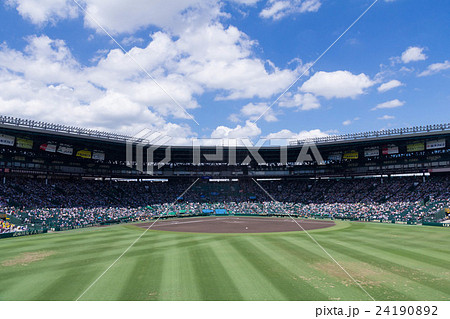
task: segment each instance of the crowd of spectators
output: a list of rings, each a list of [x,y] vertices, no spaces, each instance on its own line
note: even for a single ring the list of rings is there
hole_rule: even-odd
[[[0,219],[0,234],[17,232],[18,231],[22,231],[27,230],[27,226],[20,226],[22,225],[17,226],[5,220]]]
[[[188,214],[195,215],[219,209],[236,214],[285,215],[289,214],[307,217],[349,218],[367,220],[421,221],[434,218],[437,213],[450,206],[450,177],[427,177],[425,181],[415,177],[385,178],[346,179],[274,181],[259,181],[259,185],[251,180],[242,180],[238,182],[220,182],[199,181],[186,194],[182,193],[191,185],[191,181],[149,182],[103,181],[83,180],[49,180],[26,178],[10,178],[0,185],[0,213],[9,215],[21,220],[23,225],[60,229],[128,221],[144,220],[157,216]],[[444,215],[439,220],[449,219]],[[7,229],[2,224],[1,230]]]

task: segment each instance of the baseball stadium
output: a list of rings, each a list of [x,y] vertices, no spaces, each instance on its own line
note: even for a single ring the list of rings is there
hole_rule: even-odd
[[[450,123],[340,135],[296,141],[280,146],[173,146],[146,139],[0,115],[0,300],[135,301],[204,300],[273,301],[277,300],[330,301],[374,300],[381,301],[416,300],[449,301],[450,295]]]

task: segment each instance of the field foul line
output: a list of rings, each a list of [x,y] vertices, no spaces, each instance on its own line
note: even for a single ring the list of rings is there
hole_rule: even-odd
[[[295,220],[289,212],[285,210],[285,211],[294,222],[310,237],[312,241],[320,247],[325,253],[328,256],[338,265],[357,286],[369,296],[372,301],[376,301],[364,288],[338,263],[336,259],[334,259],[322,245],[305,229]],[[273,201],[278,203],[279,202],[265,190],[253,177],[252,179],[263,191],[266,195],[270,197]]]
[[[158,217],[137,239],[113,262],[92,284],[75,300],[78,301],[96,284],[113,266],[131,249],[147,232],[160,218],[161,217]],[[166,212],[177,202],[178,198],[183,196],[196,184],[199,179],[198,177],[182,194],[176,197],[177,198],[166,210]]]

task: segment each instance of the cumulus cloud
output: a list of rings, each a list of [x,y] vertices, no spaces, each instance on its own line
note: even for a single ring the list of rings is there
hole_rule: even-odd
[[[171,0],[169,5],[164,1],[133,0],[132,4],[119,0],[80,0],[79,2],[88,14],[84,16],[85,25],[98,31],[103,32],[97,22],[109,32],[113,34],[126,33],[131,33],[139,29],[150,26],[155,26],[176,32],[185,29],[187,25],[199,25],[207,23],[223,14],[220,9],[220,3],[216,0]],[[8,5],[15,7],[21,16],[36,24],[42,24],[63,19],[77,17],[78,13],[84,14],[73,0],[47,0],[43,1],[33,0],[7,0]],[[98,22],[93,21],[89,16],[93,17]]]
[[[292,108],[294,107],[302,111],[306,111],[320,108],[320,103],[316,96],[310,93],[300,94],[292,94],[288,92],[279,102],[279,106],[288,108]]]
[[[355,98],[360,95],[365,93],[365,91],[376,83],[363,73],[355,75],[348,71],[325,72],[321,71],[316,73],[301,86],[301,91],[305,92],[312,93],[318,96],[322,96],[328,99],[335,98]]]
[[[256,58],[254,52],[258,44],[234,26],[225,27],[219,20],[228,14],[222,12],[222,3],[216,0],[172,0],[169,7],[165,1],[133,0],[133,4],[117,0],[83,0],[79,1],[93,17],[113,35],[121,34],[122,43],[127,46],[140,45],[130,49],[129,54],[141,65],[188,111],[200,107],[196,98],[206,92],[214,94],[217,100],[232,100],[248,98],[268,98],[283,91],[306,67],[300,63],[296,68],[280,69],[271,62]],[[27,39],[29,45],[22,51],[11,49],[5,44],[0,47],[0,111],[4,114],[132,134],[137,130],[148,128],[170,132],[179,139],[173,143],[184,143],[189,137],[196,136],[188,126],[172,123],[173,118],[187,119],[187,115],[142,71],[140,67],[119,49],[103,52],[91,62],[90,66],[83,65],[74,57],[64,41],[43,36],[33,36]],[[7,0],[7,4],[15,8],[22,17],[38,25],[84,16],[85,26],[101,33],[100,27],[88,17],[70,0]],[[230,138],[240,135],[252,137],[262,133],[257,126],[247,121],[245,125],[232,128],[221,126],[215,129],[212,135]],[[320,107],[317,97],[308,91],[291,96],[291,101],[282,101],[286,107],[297,107],[302,110],[314,109]],[[321,1],[312,0],[292,1],[293,7],[277,14],[318,11]],[[243,107],[239,115],[250,120],[260,115],[263,104],[250,104]],[[150,38],[135,38],[132,33],[149,26],[157,26],[161,31],[152,34]],[[276,114],[271,110],[263,116],[266,121],[276,121]],[[243,5],[254,5],[259,0],[232,0]]]
[[[94,118],[106,128],[123,129],[132,127],[131,113],[137,122],[155,123],[159,126],[163,125],[167,116],[188,119],[187,114],[173,103],[170,97],[145,74],[135,62],[118,49],[112,50],[97,59],[91,67],[83,66],[75,59],[63,41],[51,39],[46,36],[28,38],[29,44],[23,52],[11,49],[4,45],[0,49],[0,78],[7,82],[9,90],[2,88],[0,95],[3,99],[16,100],[20,108],[9,107],[9,114],[19,116],[30,115],[33,102],[41,106],[36,118],[52,120],[44,115],[47,111],[57,117],[68,117],[72,113],[78,124],[92,127],[95,123]],[[179,38],[173,38],[163,31],[154,33],[147,46],[132,48],[128,53],[142,66],[187,110],[199,107],[194,96],[202,95],[205,91],[217,92],[217,99],[232,99],[258,97],[269,97],[281,91],[296,78],[299,71],[287,69],[283,70],[275,68],[268,72],[265,67],[266,62],[252,57],[252,41],[244,34],[234,27],[225,28],[220,24],[214,24],[200,30],[188,30]],[[103,122],[116,112],[102,112],[101,101],[106,101],[123,113],[115,117],[116,125],[111,118],[107,124]],[[39,103],[37,94],[28,102],[24,100],[28,94],[36,91],[49,96]],[[249,107],[243,110],[249,117],[254,117],[256,110]],[[276,119],[272,111],[264,117],[270,122]],[[128,105],[135,112],[128,112],[122,105]],[[124,102],[125,97],[129,103]],[[14,97],[10,96],[15,91]]]
[[[225,15],[221,10],[221,3],[217,0],[171,0],[169,5],[164,1],[133,0],[132,3],[119,0],[78,0],[88,14],[82,11],[73,0],[6,0],[7,5],[14,7],[21,16],[35,24],[41,25],[50,22],[55,22],[59,20],[77,18],[79,14],[84,15],[85,25],[102,33],[102,27],[112,34],[131,33],[149,26],[154,26],[177,33],[189,27],[203,25]],[[233,0],[233,2],[243,5],[255,5],[259,0]]]
[[[401,58],[402,62],[404,63],[408,63],[418,61],[426,60],[427,56],[423,53],[424,49],[425,48],[417,47],[409,47],[407,50],[402,53]]]
[[[437,63],[429,65],[426,70],[420,73],[419,76],[420,77],[428,76],[433,75],[445,70],[450,69],[450,61],[446,61],[442,63]]]
[[[247,120],[245,126],[237,125],[234,129],[226,126],[218,126],[211,134],[211,138],[222,139],[248,138],[252,138],[261,135],[261,129],[257,125],[257,124]]]
[[[384,93],[384,92],[388,91],[397,87],[399,87],[405,85],[401,82],[397,80],[391,80],[391,81],[381,84],[378,88],[378,92]]]
[[[269,0],[266,7],[260,12],[260,17],[267,19],[279,20],[289,15],[297,13],[313,12],[317,12],[321,6],[321,0]]]
[[[172,0],[170,7],[163,1],[134,0],[132,5],[124,1],[83,0],[86,10],[107,30],[113,33],[129,33],[152,24],[167,31],[155,32],[152,40],[146,48],[131,48],[130,53],[147,71],[172,73],[186,78],[205,89],[222,90],[222,95],[217,94],[217,99],[234,99],[258,97],[267,98],[285,89],[305,67],[300,65],[295,69],[279,69],[269,61],[255,58],[253,52],[257,43],[235,27],[224,27],[217,19],[225,15],[221,10],[221,3],[216,0]],[[30,9],[26,11],[31,20],[43,22],[58,17],[62,18],[66,16],[58,13],[62,8],[73,7],[73,1],[53,0],[40,1],[30,0],[9,0],[8,4],[16,6],[23,16],[27,17],[21,8],[31,3],[40,9]],[[100,63],[120,73],[135,74],[139,70],[139,66],[121,53],[120,50],[113,50],[108,55],[108,59]],[[138,42],[141,46],[144,39],[128,36],[121,41],[124,45],[131,45]],[[92,20],[86,17],[86,26],[100,29]],[[248,5],[256,3],[255,0],[236,1]],[[46,14],[38,14],[41,9]]]
[[[274,122],[278,120],[272,108],[267,108],[270,106],[266,103],[250,103],[244,106],[243,106],[241,110],[239,115],[235,114],[231,114],[231,119],[235,118],[235,115],[238,119],[240,116],[253,121],[255,121],[261,118],[268,122]]]
[[[397,99],[395,99],[382,103],[378,104],[376,107],[372,108],[372,110],[385,109],[390,109],[400,107],[404,105],[406,103]]]
[[[0,81],[2,88],[0,95],[0,110],[4,114],[72,125],[77,125],[106,130],[112,130],[132,134],[134,130],[146,127],[158,129],[164,129],[168,123],[160,109],[176,117],[185,117],[184,112],[176,109],[170,99],[161,92],[154,83],[147,78],[136,77],[131,81],[129,77],[133,71],[121,75],[118,70],[105,68],[109,57],[100,60],[97,65],[90,67],[82,67],[68,49],[64,41],[51,39],[45,36],[27,38],[28,44],[23,53],[4,46],[0,47]],[[188,108],[198,107],[192,96],[196,90],[180,81],[160,77],[164,85],[183,86],[185,91],[174,88],[171,93]]]
[[[274,66],[269,70],[265,67],[267,62],[253,57],[252,50],[255,43],[249,39],[246,35],[233,26],[225,28],[220,24],[215,24],[196,30],[187,30],[176,43],[182,54],[189,56],[178,63],[179,72],[184,74],[192,80],[214,90],[224,90],[224,94],[216,96],[217,100],[248,98],[256,97],[269,98],[274,94],[283,91],[289,84],[293,82],[305,66],[299,64],[295,70],[281,69]]]
[[[238,125],[233,128],[222,126],[217,127],[211,134],[211,138],[218,139],[226,145],[227,140],[234,139],[253,139],[259,137],[261,134],[261,129],[257,125],[257,124],[247,120],[245,126]],[[287,129],[284,129],[277,132],[273,132],[264,137],[264,139],[272,140],[272,142],[278,140],[284,140],[288,141],[297,140],[306,140],[320,137],[324,137],[329,136],[329,134],[318,129],[309,130],[303,130],[297,133],[291,131]],[[238,144],[242,145],[242,142],[238,142]],[[276,143],[273,145],[277,145],[280,143]]]
[[[34,0],[6,0],[6,4],[12,7],[15,7],[19,14],[24,18],[39,26],[50,22],[54,23],[59,20],[66,19],[72,19],[78,17],[78,6],[71,0],[48,0],[44,1]]]

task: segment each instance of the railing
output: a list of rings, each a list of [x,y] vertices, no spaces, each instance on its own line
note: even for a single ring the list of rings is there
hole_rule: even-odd
[[[112,140],[124,141],[133,140],[133,138],[129,136],[114,133],[104,132],[96,130],[88,129],[77,127],[58,124],[54,124],[45,122],[37,121],[27,119],[23,119],[0,115],[0,124],[11,125],[11,126],[31,128],[40,129],[54,132],[63,133],[73,134],[81,136],[98,138],[102,138]]]
[[[291,141],[289,145],[301,145],[307,143],[313,143],[318,144],[323,143],[343,141],[347,141],[364,139],[377,137],[394,136],[399,136],[419,133],[432,132],[443,131],[450,130],[450,123],[448,124],[441,124],[422,126],[417,126],[408,128],[392,129],[359,133],[355,133],[342,135],[335,135],[323,137]]]
[[[146,140],[134,137],[118,134],[83,128],[59,124],[55,124],[44,122],[5,116],[0,115],[0,124],[22,127],[40,129],[48,131],[71,134],[87,137],[101,138],[111,140],[125,142],[129,141],[138,142]],[[301,145],[307,143],[313,143],[317,144],[333,142],[357,140],[378,137],[407,135],[419,133],[443,131],[450,130],[450,123],[448,124],[441,124],[422,126],[417,126],[408,128],[392,129],[359,133],[355,133],[342,135],[337,135],[292,141],[291,140],[290,145]]]

